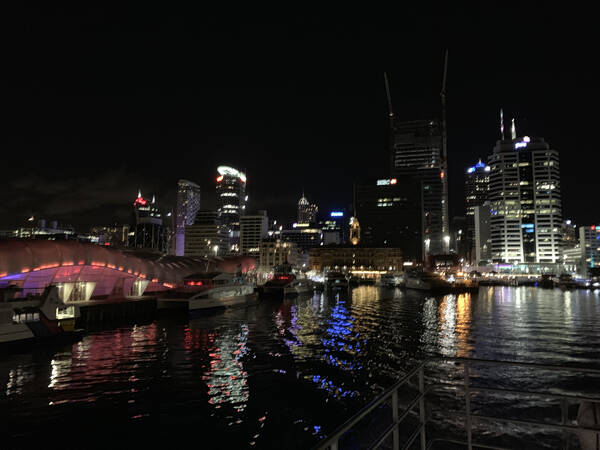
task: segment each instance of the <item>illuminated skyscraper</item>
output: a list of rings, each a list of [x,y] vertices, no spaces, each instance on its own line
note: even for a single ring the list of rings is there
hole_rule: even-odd
[[[310,224],[316,222],[318,210],[318,207],[314,204],[310,204],[303,192],[302,196],[298,202],[298,210],[297,223],[302,224]]]
[[[196,214],[200,208],[200,187],[196,184],[190,181],[182,179],[178,181],[177,201],[176,210],[175,254],[183,257],[185,248],[185,226],[189,226],[193,224],[195,219]]]
[[[514,122],[511,131],[511,139],[502,139],[497,142],[492,154],[489,158],[489,197],[491,204],[490,226],[492,246],[491,257],[494,262],[527,263],[555,263],[561,261],[561,236],[562,217],[559,163],[559,155],[541,138],[517,137]]]
[[[216,179],[216,206],[221,218],[221,223],[228,229],[229,237],[229,253],[238,253],[240,240],[240,216],[244,214],[247,202],[246,189],[246,175],[234,168],[227,166],[219,166],[217,170],[219,174]]]
[[[447,177],[444,167],[442,131],[438,120],[416,120],[418,121],[397,122],[393,123],[393,139],[391,153],[391,169],[392,175],[402,179],[409,177],[422,182],[422,213],[423,235],[426,253],[443,253],[448,251],[444,238],[448,232]]]
[[[465,192],[466,214],[466,239],[467,259],[474,261],[476,256],[473,250],[476,246],[475,241],[475,208],[482,205],[488,200],[489,188],[489,177],[490,167],[480,160],[474,166],[467,168],[465,176]]]
[[[129,246],[133,248],[153,251],[157,252],[166,253],[167,249],[167,239],[161,212],[157,207],[154,195],[151,201],[143,197],[140,191],[134,203],[135,223],[130,232],[129,241]]]

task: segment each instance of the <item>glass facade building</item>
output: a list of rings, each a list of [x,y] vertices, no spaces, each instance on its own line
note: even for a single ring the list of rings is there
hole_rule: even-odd
[[[185,227],[193,224],[195,219],[196,214],[200,208],[200,187],[196,184],[190,181],[182,179],[178,181],[176,212],[175,248],[176,256],[183,256],[185,251]]]
[[[559,163],[559,155],[541,138],[517,137],[497,141],[492,154],[489,158],[489,196],[491,204],[490,226],[492,246],[491,257],[494,262],[521,263],[555,263],[561,260],[562,228],[562,216]]]
[[[391,159],[391,175],[402,179],[410,177],[421,182],[422,190],[422,213],[423,237],[426,253],[444,253],[449,250],[445,240],[449,229],[448,217],[447,178],[444,168],[441,127],[437,120],[418,120],[416,121],[398,122],[394,123]]]
[[[242,172],[234,168],[227,166],[219,166],[217,169],[218,175],[216,179],[216,206],[217,210],[220,214],[221,222],[227,229],[229,236],[228,253],[239,253],[240,235],[240,216],[244,214],[247,202],[246,189],[246,175]]]

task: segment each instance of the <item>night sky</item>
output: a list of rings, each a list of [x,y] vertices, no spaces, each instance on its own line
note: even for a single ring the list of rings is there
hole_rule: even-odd
[[[247,171],[250,209],[266,209],[272,218],[293,220],[301,190],[325,212],[351,203],[353,179],[387,174],[389,168],[387,108],[382,72],[389,74],[394,111],[399,120],[438,117],[444,48],[449,48],[447,100],[451,216],[464,214],[463,185],[465,168],[490,154],[499,133],[499,108],[503,107],[507,124],[515,116],[519,135],[542,136],[560,152],[564,217],[581,224],[600,223],[597,50],[591,13],[538,10],[493,12],[414,11],[399,13],[382,10],[373,14],[360,10],[328,15],[310,11],[232,12],[217,13],[204,10],[163,10],[145,6],[141,9],[20,9],[4,14],[3,90],[2,175],[0,194],[0,229],[23,224],[30,215],[72,224],[84,232],[89,226],[128,222],[138,187],[147,195],[154,194],[165,209],[174,208],[176,181],[184,177],[202,186],[202,208],[214,207],[214,181],[218,164],[227,164]]]

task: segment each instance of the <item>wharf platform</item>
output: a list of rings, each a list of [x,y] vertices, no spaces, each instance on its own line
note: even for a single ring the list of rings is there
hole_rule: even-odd
[[[148,322],[154,319],[157,308],[157,297],[153,296],[143,296],[139,297],[126,297],[72,302],[71,304],[79,307],[80,311],[80,315],[76,320],[76,327],[87,329],[94,329],[126,323],[139,322]]]

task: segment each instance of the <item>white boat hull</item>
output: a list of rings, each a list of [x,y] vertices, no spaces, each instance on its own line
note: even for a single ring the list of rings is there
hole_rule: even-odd
[[[252,286],[244,286],[218,287],[205,292],[201,292],[188,298],[163,298],[158,300],[157,307],[160,310],[177,309],[184,309],[190,312],[226,308],[251,304],[256,301],[257,295],[254,291]]]

